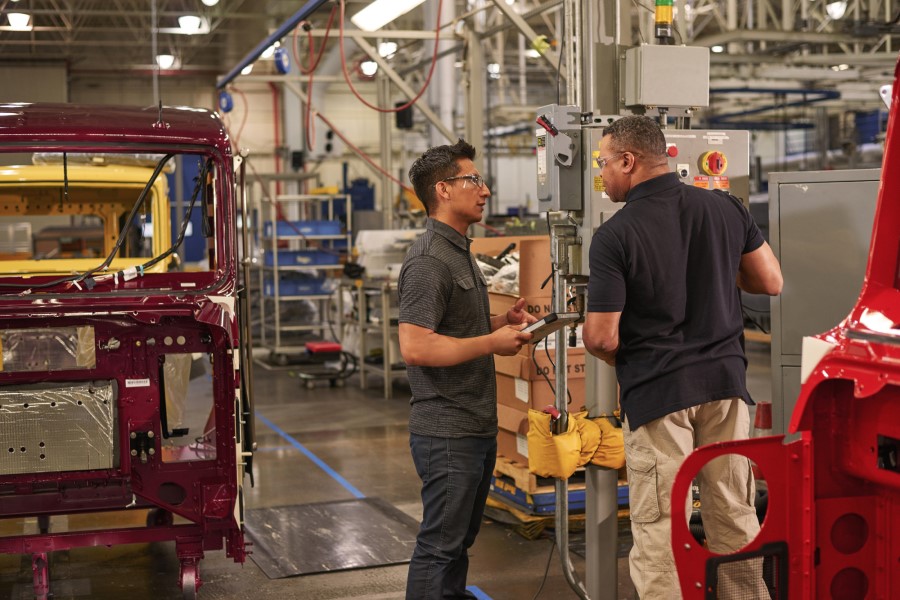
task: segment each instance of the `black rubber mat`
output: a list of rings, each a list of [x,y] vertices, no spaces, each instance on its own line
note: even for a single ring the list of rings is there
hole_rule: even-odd
[[[245,529],[248,539],[253,542],[251,558],[270,579],[404,563],[408,562],[414,549],[418,523],[412,518],[379,498],[365,498],[344,501],[247,510],[245,518]]]

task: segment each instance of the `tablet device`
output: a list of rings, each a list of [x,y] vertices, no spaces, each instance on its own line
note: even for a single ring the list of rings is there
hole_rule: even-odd
[[[578,312],[565,312],[563,313],[551,313],[539,320],[531,324],[522,330],[524,332],[532,333],[533,337],[530,343],[533,343],[562,328],[570,324],[579,320],[581,316]]]

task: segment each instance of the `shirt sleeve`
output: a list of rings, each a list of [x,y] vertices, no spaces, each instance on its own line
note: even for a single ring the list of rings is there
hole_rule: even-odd
[[[745,233],[744,247],[741,254],[746,254],[754,251],[763,245],[765,239],[748,210],[740,199],[733,195],[723,191],[723,192],[729,199],[739,210],[744,223]]]
[[[592,312],[619,312],[624,309],[626,298],[626,289],[625,278],[627,262],[622,244],[609,227],[605,225],[598,228],[593,237],[589,253],[589,279],[587,289],[587,311]]]
[[[422,255],[408,259],[402,267],[398,282],[399,310],[399,322],[413,324],[433,331],[437,331],[447,309],[447,305],[451,292],[452,279],[446,266],[433,256]]]

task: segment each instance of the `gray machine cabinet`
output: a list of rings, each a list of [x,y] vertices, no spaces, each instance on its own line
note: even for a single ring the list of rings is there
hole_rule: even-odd
[[[842,321],[854,306],[862,286],[867,262],[880,178],[880,169],[771,173],[769,180],[770,243],[783,271],[784,287],[781,297],[772,298],[772,373],[773,433],[785,433],[799,393],[802,338],[829,330]]]

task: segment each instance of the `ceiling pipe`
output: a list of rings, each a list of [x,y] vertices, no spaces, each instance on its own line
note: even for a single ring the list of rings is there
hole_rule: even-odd
[[[282,39],[300,23],[329,0],[310,0],[300,9],[253,49],[227,74],[216,83],[216,89],[222,89],[237,77],[245,67],[252,64],[261,56],[263,52],[277,41]]]

